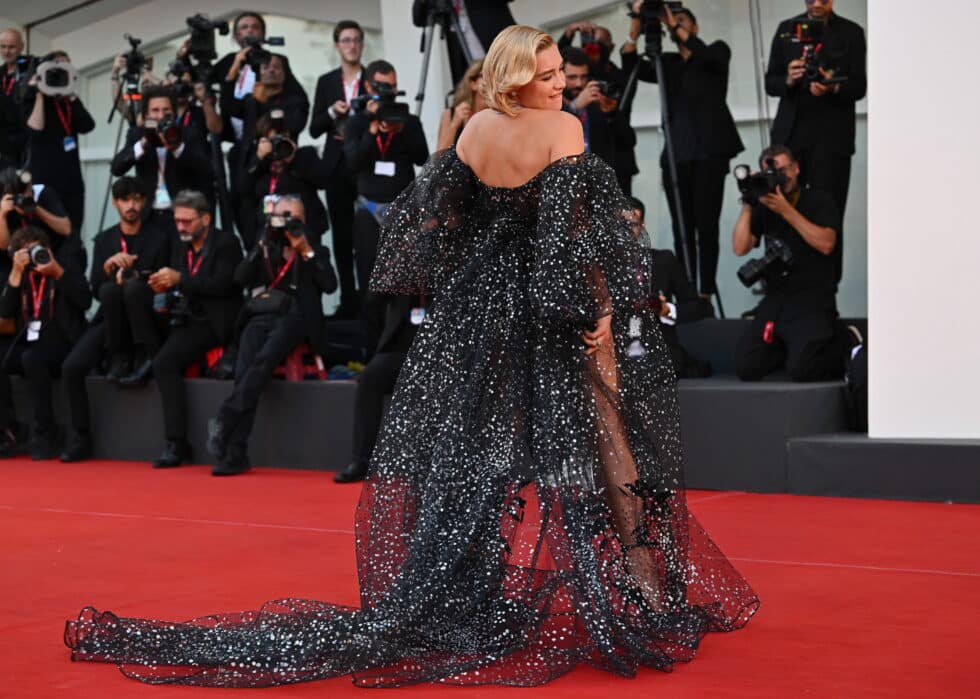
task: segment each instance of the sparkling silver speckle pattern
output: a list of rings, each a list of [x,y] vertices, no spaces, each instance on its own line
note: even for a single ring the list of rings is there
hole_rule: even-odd
[[[740,629],[758,608],[758,597],[686,510],[675,377],[655,319],[647,309],[643,251],[625,217],[627,207],[611,170],[592,155],[561,159],[518,189],[486,187],[450,149],[437,154],[389,211],[372,286],[375,291],[434,294],[434,301],[405,363],[357,510],[356,537],[362,609],[298,599],[272,601],[256,611],[211,616],[180,623],[124,618],[87,608],[65,628],[73,659],[118,662],[126,674],[147,682],[238,687],[275,685],[348,674],[361,686],[395,686],[418,683],[538,685],[584,663],[628,677],[642,666],[665,670],[692,657],[706,632]],[[611,312],[615,343],[591,359],[584,354],[580,332]]]

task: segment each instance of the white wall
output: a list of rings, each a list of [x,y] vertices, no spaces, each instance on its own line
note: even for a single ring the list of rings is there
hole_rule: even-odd
[[[923,12],[919,0],[873,0],[869,14],[869,99],[874,111],[869,115],[869,305],[870,389],[869,424],[871,437],[936,438],[980,438],[980,361],[980,324],[976,311],[980,294],[980,235],[976,210],[980,185],[980,140],[976,128],[980,97],[971,73],[977,65],[975,49],[969,41],[950,40],[950,17],[962,28],[980,24],[980,10],[975,0],[947,0],[939,12]],[[916,50],[896,50],[907,45],[913,36]]]

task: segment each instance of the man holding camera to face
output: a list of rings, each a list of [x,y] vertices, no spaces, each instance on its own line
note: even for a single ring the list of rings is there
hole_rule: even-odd
[[[617,110],[618,102],[622,98],[621,86],[613,82],[597,80],[591,77],[591,63],[588,55],[580,49],[568,46],[561,54],[564,60],[562,68],[566,83],[563,109],[577,116],[582,123],[586,152],[594,153],[611,167],[616,168],[617,146],[630,147],[635,145],[635,134],[630,127],[627,115]]]
[[[136,368],[140,376],[148,375],[151,367],[162,399],[166,445],[163,454],[152,463],[156,468],[177,467],[189,458],[190,452],[186,437],[186,399],[183,372],[188,365],[203,358],[209,350],[225,346],[232,338],[242,300],[240,287],[234,282],[234,273],[242,257],[240,245],[234,234],[212,228],[211,205],[200,192],[186,191],[178,194],[173,200],[173,220],[180,241],[172,247],[170,265],[149,275],[147,282],[154,293],[154,308],[168,317],[169,335],[149,364]],[[161,346],[156,325],[147,325],[133,328],[134,341],[146,347]]]
[[[358,196],[354,222],[354,247],[358,282],[363,294],[363,314],[366,319],[377,318],[379,308],[372,301],[373,297],[367,290],[376,257],[380,224],[387,207],[415,177],[414,166],[424,164],[429,154],[426,138],[419,119],[409,113],[407,104],[398,103],[397,75],[394,66],[382,59],[371,63],[366,69],[366,94],[355,100],[357,113],[349,118],[345,137],[345,154],[348,165],[357,178]],[[376,346],[381,323],[368,320],[368,348]]]
[[[184,190],[209,191],[212,185],[212,167],[210,158],[200,146],[200,138],[194,135],[191,127],[182,127],[176,120],[176,99],[172,89],[166,86],[149,86],[142,93],[143,125],[130,128],[124,147],[116,154],[111,164],[111,171],[114,176],[121,177],[133,169],[151,209],[158,211],[168,211],[176,194]]]
[[[298,196],[285,196],[276,201],[262,238],[235,270],[235,282],[251,292],[243,310],[244,326],[240,333],[236,363],[234,388],[208,426],[208,450],[216,460],[212,473],[217,476],[238,474],[250,468],[247,446],[260,396],[276,368],[306,338],[315,354],[326,355],[327,348],[321,297],[337,289],[337,281],[327,250],[306,237],[304,205]]]
[[[0,372],[0,454],[13,455],[17,449],[17,428],[12,402],[10,374],[21,374],[26,377],[34,403],[34,418],[31,430],[30,453],[33,459],[51,459],[57,454],[56,445],[57,438],[52,407],[52,383],[71,347],[83,333],[86,325],[85,313],[91,302],[91,294],[79,261],[73,257],[61,264],[51,249],[47,234],[39,228],[28,226],[18,230],[11,239],[9,249],[12,255],[12,267],[0,297],[0,316],[14,318],[18,327],[16,335],[0,344],[3,355]]]
[[[736,256],[744,256],[764,240],[766,253],[763,258],[751,261],[738,270],[738,277],[747,287],[765,279],[767,293],[756,310],[750,327],[736,344],[736,372],[743,381],[756,381],[785,366],[793,382],[837,380],[843,376],[845,356],[852,340],[838,318],[835,299],[836,282],[833,252],[838,242],[839,212],[831,196],[812,187],[801,187],[801,169],[790,150],[782,146],[770,146],[760,156],[761,173],[749,175],[747,166],[735,167],[743,197],[742,209],[733,231],[733,248]]]
[[[62,370],[71,416],[71,430],[60,458],[64,462],[75,462],[90,458],[92,450],[89,408],[85,378],[95,368],[107,360],[107,378],[118,383],[128,379],[135,368],[146,365],[160,347],[136,345],[134,329],[159,322],[153,310],[153,293],[147,282],[148,276],[169,263],[171,237],[169,224],[162,226],[155,215],[144,221],[143,211],[147,203],[141,185],[134,177],[125,176],[112,184],[112,202],[119,215],[119,223],[99,233],[95,239],[89,284],[100,304],[99,309],[85,333],[78,340],[63,363]]]
[[[33,226],[45,231],[52,248],[60,255],[63,262],[68,256],[76,257],[78,262],[84,266],[85,254],[77,236],[72,236],[72,224],[59,196],[52,187],[34,184],[30,171],[7,168],[0,172],[0,250],[7,251],[13,233],[26,226]],[[0,258],[0,275],[9,272],[11,263],[9,256],[3,254]]]

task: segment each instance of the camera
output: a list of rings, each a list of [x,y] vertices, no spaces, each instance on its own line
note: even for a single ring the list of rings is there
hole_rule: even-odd
[[[126,62],[125,71],[122,77],[121,89],[125,95],[137,95],[140,91],[140,81],[143,70],[150,68],[150,62],[145,55],[138,49],[143,40],[124,33],[124,37],[130,45],[130,49],[124,56]]]
[[[143,135],[151,145],[163,147],[169,144],[179,143],[181,139],[181,129],[179,124],[172,119],[166,119],[158,121],[153,119],[146,119],[143,126]]]
[[[783,240],[766,237],[766,251],[763,257],[749,261],[738,269],[737,276],[744,286],[749,287],[764,279],[768,282],[773,282],[788,276],[792,268],[794,260],[792,252],[787,244]]]
[[[268,63],[271,58],[272,54],[268,51],[262,48],[263,45],[274,46],[285,46],[285,41],[283,37],[269,37],[265,39],[252,36],[245,37],[245,45],[252,48],[247,55],[246,62],[256,74],[259,74],[262,65]]]
[[[52,261],[52,257],[50,251],[42,245],[38,244],[35,244],[29,247],[28,252],[30,258],[31,264],[35,267],[46,265]]]
[[[75,94],[78,81],[78,75],[74,66],[66,61],[45,60],[38,65],[35,71],[38,81],[37,87],[40,92],[47,96],[53,97],[62,96],[69,96]]]
[[[191,17],[186,18],[186,23],[191,32],[188,54],[200,62],[210,62],[217,58],[214,33],[216,29],[223,37],[229,33],[228,21],[213,21],[205,14],[199,13]]]
[[[25,215],[30,216],[36,212],[36,203],[33,197],[33,192],[24,192],[32,183],[32,175],[28,170],[18,171],[13,168],[8,168],[0,172],[0,195],[12,195],[14,206],[20,209]]]
[[[272,149],[270,156],[271,160],[278,161],[285,160],[291,158],[295,154],[297,147],[293,141],[284,135],[277,134],[269,139]]]
[[[832,84],[845,82],[847,78],[843,76],[832,75],[835,71],[825,60],[825,56],[823,52],[824,44],[825,22],[817,20],[813,21],[808,20],[795,22],[790,31],[780,34],[780,39],[794,45],[802,45],[801,58],[804,62],[804,83],[811,83]],[[824,77],[821,70],[831,73],[831,77]]]
[[[786,176],[775,167],[775,159],[768,158],[765,163],[765,168],[759,173],[751,174],[749,166],[744,164],[736,165],[733,171],[743,202],[754,206],[758,204],[761,197],[775,192],[776,188],[786,184]]]
[[[409,114],[409,105],[397,102],[397,97],[405,95],[405,91],[395,90],[389,83],[377,81],[369,81],[376,94],[363,94],[351,99],[351,108],[357,112],[365,111],[368,102],[378,102],[379,106],[376,112],[366,112],[368,117],[372,120],[379,120],[394,123],[405,122]]]
[[[178,289],[170,289],[170,290],[154,294],[153,301],[153,310],[158,313],[163,314],[167,314],[169,317],[168,323],[170,327],[182,327],[186,324],[190,315],[189,300]]]
[[[270,214],[267,218],[265,239],[268,243],[275,244],[288,244],[286,237],[288,235],[293,238],[298,238],[306,234],[306,227],[302,220],[298,218],[294,218],[287,214]]]
[[[639,13],[634,13],[632,9],[632,2],[627,1],[628,15],[632,18],[640,18],[645,46],[645,52],[648,56],[659,55],[662,51],[662,41],[661,26],[668,7],[672,13],[684,10],[682,2],[667,0],[645,0],[639,9]]]
[[[140,271],[132,267],[125,267],[120,270],[120,276],[123,281],[126,282],[138,279],[140,278]]]
[[[617,83],[609,81],[597,81],[599,91],[606,97],[612,100],[619,101],[622,96],[622,88]]]

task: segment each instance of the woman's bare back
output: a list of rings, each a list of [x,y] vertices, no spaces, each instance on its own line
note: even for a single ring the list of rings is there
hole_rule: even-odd
[[[520,109],[514,118],[489,109],[484,110],[471,117],[457,144],[457,153],[482,182],[490,186],[506,188],[517,187],[532,179],[553,161],[562,157],[583,153],[584,147],[581,123],[574,116],[561,111],[532,109]]]

